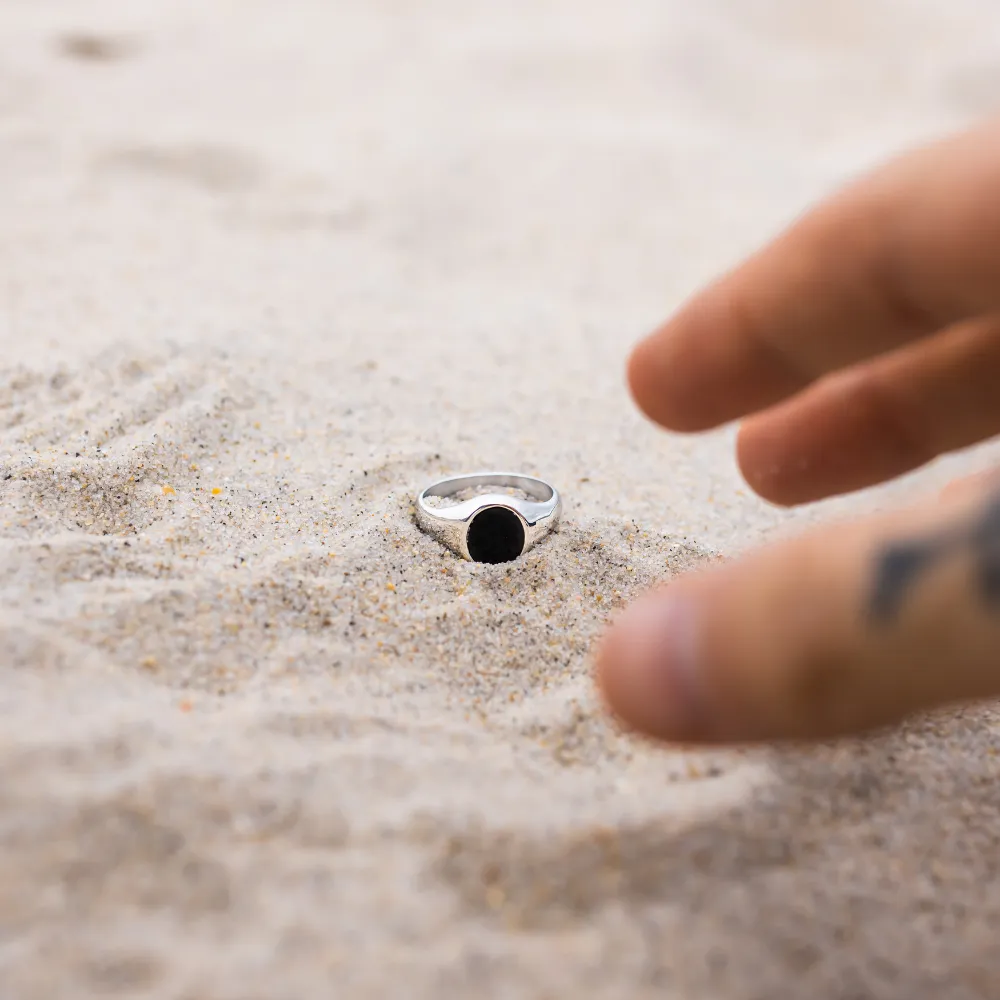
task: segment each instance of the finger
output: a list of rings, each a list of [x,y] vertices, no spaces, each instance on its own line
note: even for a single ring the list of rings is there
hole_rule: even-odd
[[[1000,127],[994,125],[910,154],[856,183],[807,214],[776,241],[692,301],[678,315],[636,348],[629,363],[629,379],[637,403],[652,420],[678,431],[698,431],[759,410],[797,392],[822,375],[883,352],[957,322],[995,311],[1000,304]]]
[[[889,724],[921,709],[1000,694],[1000,496],[995,492],[985,501],[945,504],[933,501],[905,514],[834,527],[760,551],[744,559],[677,582],[631,606],[614,625],[598,651],[598,682],[611,708],[629,727],[659,739],[683,743],[740,743],[786,739],[823,739]]]
[[[1000,431],[1000,396],[997,392],[997,377],[1000,372],[1000,318],[962,324],[938,336],[821,380],[798,396],[748,419],[741,429],[736,450],[743,475],[757,493],[775,503],[793,505],[859,489],[911,471],[945,453],[985,440]]]

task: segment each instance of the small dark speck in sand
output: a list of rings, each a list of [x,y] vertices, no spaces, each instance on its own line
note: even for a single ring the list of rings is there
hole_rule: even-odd
[[[57,41],[57,48],[63,55],[76,60],[93,63],[118,61],[128,57],[136,52],[138,47],[135,41],[131,39],[87,32],[73,32],[61,36]]]

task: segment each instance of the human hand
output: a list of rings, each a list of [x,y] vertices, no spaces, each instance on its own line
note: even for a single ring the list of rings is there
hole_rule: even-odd
[[[628,369],[633,396],[649,418],[671,430],[694,433],[743,417],[737,449],[740,468],[754,491],[777,504],[795,504],[875,484],[1000,432],[1000,124],[995,123],[897,159],[817,207],[766,248],[701,294],[634,350]],[[898,513],[821,529],[676,582],[639,600],[614,624],[598,650],[598,682],[612,710],[632,729],[676,743],[826,738],[883,725],[930,707],[1000,694],[1000,480],[980,476],[965,487]]]

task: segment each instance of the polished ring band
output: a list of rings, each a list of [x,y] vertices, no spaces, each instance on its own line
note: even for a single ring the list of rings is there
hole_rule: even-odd
[[[500,563],[517,559],[557,524],[561,511],[560,496],[554,487],[540,479],[512,473],[480,473],[453,477],[436,482],[424,489],[417,498],[416,513],[418,526],[461,557],[475,562]],[[429,497],[450,498],[467,491],[481,489],[487,491],[448,506],[435,506],[427,502]],[[499,492],[503,488],[517,490],[527,495],[525,499]]]

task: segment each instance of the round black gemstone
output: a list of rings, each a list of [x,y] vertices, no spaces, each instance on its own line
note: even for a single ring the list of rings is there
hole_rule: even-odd
[[[517,514],[505,507],[489,507],[477,514],[470,524],[467,539],[469,553],[474,561],[493,564],[511,561],[517,558],[523,550],[525,537],[523,525]]]

